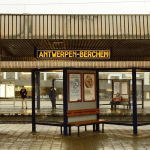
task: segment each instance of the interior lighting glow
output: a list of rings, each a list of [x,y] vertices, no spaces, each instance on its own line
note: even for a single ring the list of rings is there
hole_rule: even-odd
[[[31,86],[23,86],[26,87],[33,87]]]
[[[107,89],[107,91],[112,91],[112,89]]]
[[[32,73],[30,72],[21,72],[21,74],[25,75],[30,74]]]

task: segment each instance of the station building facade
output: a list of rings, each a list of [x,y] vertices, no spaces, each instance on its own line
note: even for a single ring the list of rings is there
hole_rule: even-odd
[[[15,87],[14,97],[19,96],[19,89],[24,85],[28,90],[28,97],[33,99],[37,98],[37,107],[40,108],[40,98],[48,98],[48,91],[51,86],[57,88],[58,98],[64,100],[64,108],[70,107],[72,109],[72,103],[65,104],[66,98],[69,102],[68,88],[68,80],[74,77],[70,74],[81,74],[81,80],[85,81],[85,74],[91,74],[95,83],[95,99],[100,102],[92,104],[98,106],[108,105],[117,92],[121,93],[123,97],[129,99],[130,103],[130,109],[132,109],[134,133],[137,133],[138,120],[137,117],[138,99],[140,107],[144,108],[144,100],[149,100],[149,95],[150,89],[149,85],[150,47],[150,15],[72,15],[51,15],[47,14],[27,15],[0,14],[0,57],[1,79],[1,98],[6,97],[11,97],[8,91],[11,84]],[[86,99],[84,94],[81,94],[81,99]],[[84,86],[80,88],[84,91]],[[37,86],[35,90],[35,85]],[[37,92],[35,96],[35,91]]]

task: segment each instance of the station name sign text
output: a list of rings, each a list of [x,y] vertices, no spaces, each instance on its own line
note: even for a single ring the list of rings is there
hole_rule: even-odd
[[[110,57],[110,50],[37,50],[37,58],[40,59],[109,59]]]

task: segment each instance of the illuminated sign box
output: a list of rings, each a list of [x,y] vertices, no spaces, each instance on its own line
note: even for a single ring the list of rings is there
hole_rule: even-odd
[[[109,59],[110,57],[110,50],[37,50],[37,58],[40,59]]]

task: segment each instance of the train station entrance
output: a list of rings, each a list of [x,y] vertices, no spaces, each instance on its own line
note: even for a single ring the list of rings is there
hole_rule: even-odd
[[[150,123],[149,116],[149,110],[150,106],[149,102],[150,98],[149,94],[150,90],[150,72],[149,68],[150,64],[149,52],[150,43],[149,39],[150,35],[149,25],[150,25],[150,15],[18,15],[0,14],[0,66],[1,70],[0,77],[0,97],[2,112],[6,117],[13,118],[12,112],[16,113],[19,120],[23,119],[32,122],[34,132],[36,123],[44,123],[52,121],[63,121],[64,133],[66,136],[67,132],[66,126],[69,120],[67,115],[74,110],[81,110],[86,109],[89,114],[89,109],[93,108],[92,112],[97,119],[102,119],[106,120],[104,124],[113,124],[133,126],[133,133],[137,135],[137,127],[141,125],[146,125]],[[21,109],[21,105],[20,90],[24,85],[27,90],[27,95],[28,109]],[[50,98],[50,88],[54,89],[56,93],[56,109],[52,109],[52,104]],[[13,106],[5,106],[13,101]],[[20,114],[23,114],[24,119]]]

